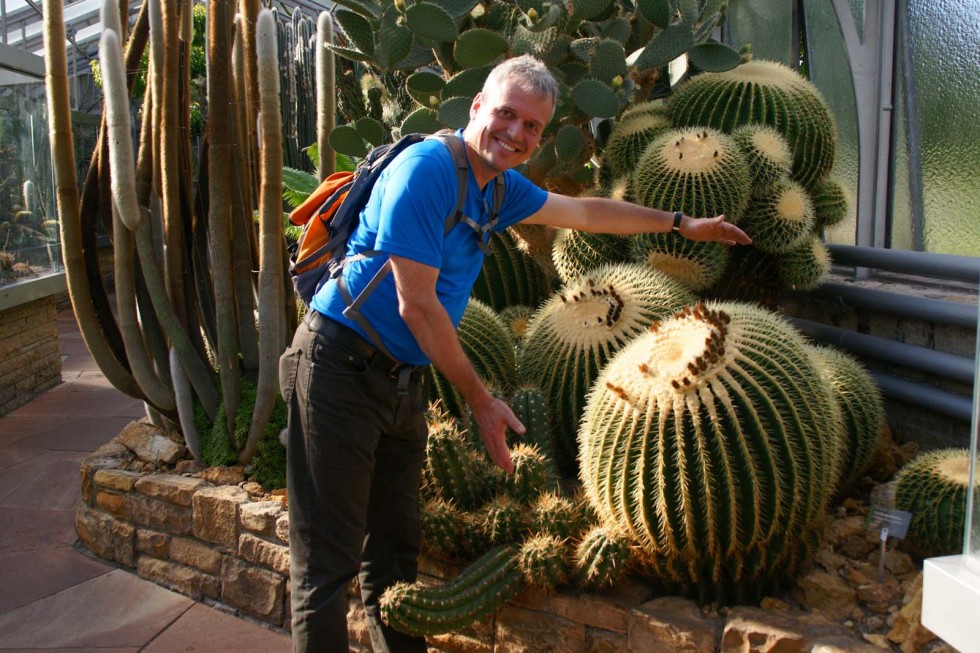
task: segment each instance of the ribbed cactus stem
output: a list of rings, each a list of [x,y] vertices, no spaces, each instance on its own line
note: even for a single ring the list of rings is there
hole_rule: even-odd
[[[328,12],[321,12],[317,21],[316,52],[317,123],[317,141],[319,162],[317,168],[321,182],[334,171],[334,153],[329,144],[329,135],[335,125],[336,111],[335,64],[333,52],[326,46],[333,42],[333,28],[331,16]]]
[[[461,514],[454,504],[441,498],[435,498],[425,502],[421,508],[422,542],[423,548],[433,553],[445,555],[451,555],[459,552],[463,527]]]
[[[428,470],[443,499],[453,501],[466,510],[479,506],[483,498],[486,485],[486,463],[481,460],[456,428],[454,423],[450,422],[437,428],[430,427],[426,453]]]
[[[527,523],[527,507],[507,495],[500,495],[485,505],[482,510],[483,521],[482,526],[488,542],[493,546],[511,544],[518,540]]]
[[[562,539],[577,537],[585,525],[586,520],[584,507],[581,502],[570,500],[560,496],[554,492],[543,492],[535,500],[531,508],[530,521],[530,529],[534,532],[541,534],[550,534]]]
[[[576,581],[581,585],[590,588],[605,588],[613,586],[625,576],[631,564],[633,558],[630,539],[625,533],[615,528],[598,526],[592,528],[577,545],[575,555]]]
[[[553,535],[547,534],[538,534],[530,537],[523,542],[519,550],[517,558],[522,573],[526,581],[532,584],[547,587],[555,587],[565,582],[568,576],[569,566],[567,546],[564,540]]]
[[[428,636],[454,631],[491,614],[522,587],[522,579],[512,547],[500,547],[489,552],[475,562],[457,578],[441,586],[423,586],[419,584],[397,583],[384,592],[379,602],[382,619],[392,628],[413,635]]]
[[[557,485],[557,479],[548,461],[536,446],[528,444],[519,444],[511,450],[511,456],[514,466],[514,471],[504,476],[502,485],[507,493],[521,503],[529,504],[542,492],[553,490]]]
[[[180,428],[186,446],[195,460],[201,461],[200,435],[194,422],[194,409],[193,390],[176,354],[175,350],[170,349],[169,364]]]
[[[520,442],[536,446],[545,458],[550,470],[556,473],[555,464],[555,447],[551,430],[547,398],[537,386],[527,385],[516,390],[510,400],[510,405],[515,415],[525,427],[525,432],[520,438]]]
[[[240,462],[245,463],[251,460],[262,437],[274,407],[278,388],[278,359],[284,347],[282,305],[284,264],[282,246],[282,166],[281,123],[279,109],[279,83],[275,18],[271,11],[263,9],[259,16],[256,32],[262,140],[260,164],[260,225],[259,312],[259,372],[256,387],[256,400],[247,441],[240,454]]]
[[[924,557],[930,557],[956,554],[962,552],[971,464],[977,465],[968,449],[943,449],[925,453],[908,463],[895,475],[895,506],[913,514],[905,542],[911,552]],[[979,487],[974,486],[974,495]]]

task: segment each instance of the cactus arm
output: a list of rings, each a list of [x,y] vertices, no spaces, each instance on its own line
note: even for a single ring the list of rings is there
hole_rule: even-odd
[[[143,398],[141,391],[129,371],[116,359],[101,328],[92,299],[92,291],[86,274],[81,238],[79,198],[71,130],[65,43],[65,27],[62,2],[46,1],[44,5],[44,37],[47,63],[46,88],[50,126],[60,230],[67,285],[82,336],[96,363],[113,386],[131,397]]]
[[[239,13],[242,17],[242,38],[245,67],[244,71],[245,93],[243,97],[245,105],[245,125],[248,137],[248,144],[249,160],[257,163],[259,150],[257,130],[257,120],[260,109],[259,104],[257,61],[256,60],[256,22],[262,5],[261,0],[239,0]],[[260,183],[258,165],[253,165],[251,171],[253,188],[258,188]]]
[[[238,361],[238,337],[232,266],[231,223],[233,199],[230,186],[233,165],[232,120],[220,118],[208,120],[209,146],[209,186],[208,239],[215,300],[216,347],[215,360],[221,387],[228,433],[234,433],[234,417],[241,399],[240,371]],[[229,24],[231,19],[228,0],[214,0],[208,4],[208,104],[212,112],[221,110],[226,107],[231,90],[229,76],[230,57]]]
[[[329,135],[335,125],[336,105],[335,80],[335,64],[333,52],[326,46],[333,42],[333,32],[331,16],[328,12],[321,12],[317,20],[316,61],[317,114],[318,175],[321,182],[335,170],[334,153],[329,144]]]
[[[109,159],[114,205],[114,265],[118,321],[134,377],[149,402],[164,413],[172,413],[175,408],[172,391],[156,374],[142,338],[136,311],[135,272],[132,232],[138,225],[142,211],[137,202],[134,161],[133,161],[128,101],[122,64],[122,56],[117,32],[107,25],[100,48],[106,103],[106,121],[109,138],[110,155]],[[108,17],[118,16],[117,6],[110,0],[106,3],[104,14]]]
[[[197,430],[194,421],[193,391],[174,350],[170,350],[170,356],[169,367],[171,371],[177,412],[179,419],[180,429],[183,435],[185,444],[195,460],[201,461],[200,440],[200,435]]]
[[[489,552],[475,562],[457,578],[441,586],[423,588],[418,584],[399,583],[386,590],[380,602],[382,618],[392,627],[406,633],[425,636],[451,632],[490,614],[524,586],[512,547],[500,547]]]
[[[240,454],[240,461],[245,464],[253,457],[275,403],[279,355],[282,350],[283,319],[280,308],[284,303],[280,294],[283,287],[282,220],[282,158],[277,61],[276,25],[271,11],[263,10],[259,16],[256,38],[261,106],[262,146],[261,150],[260,227],[259,312],[260,361],[255,404],[247,441]]]

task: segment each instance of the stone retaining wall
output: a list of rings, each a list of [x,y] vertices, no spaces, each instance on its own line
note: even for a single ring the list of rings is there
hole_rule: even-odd
[[[45,391],[61,383],[61,360],[59,351],[55,296],[48,296],[0,311],[0,417],[27,403]]]
[[[289,628],[289,590],[288,517],[282,497],[266,496],[256,484],[244,482],[241,470],[201,469],[183,459],[183,447],[145,424],[134,422],[112,441],[89,456],[81,465],[82,504],[76,513],[76,530],[83,544],[95,554],[136,572],[139,576],[200,601],[217,602],[277,628]],[[492,616],[463,630],[429,639],[431,650],[489,652],[503,651],[618,652],[701,652],[767,650],[806,651],[812,650],[866,652],[883,650],[853,637],[853,632],[817,612],[741,607],[707,613],[691,601],[670,597],[652,599],[651,587],[633,580],[602,594],[527,588]],[[352,586],[349,620],[354,650],[371,650],[361,606]],[[431,560],[421,560],[422,580],[436,581],[457,576],[461,568]]]

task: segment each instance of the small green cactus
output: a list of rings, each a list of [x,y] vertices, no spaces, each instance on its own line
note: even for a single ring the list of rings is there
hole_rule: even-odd
[[[442,499],[453,502],[464,509],[471,509],[480,505],[487,494],[490,484],[490,473],[489,464],[470,447],[465,436],[456,428],[455,421],[450,419],[435,423],[430,423],[426,451],[426,475],[433,485],[435,490]]]
[[[552,247],[552,261],[560,279],[565,283],[577,278],[604,264],[618,263],[628,261],[628,238],[617,235],[585,232],[571,229],[560,229]]]
[[[546,397],[538,387],[528,384],[516,390],[512,396],[509,403],[515,415],[525,427],[525,433],[519,437],[519,442],[536,446],[549,463],[550,467],[555,459],[553,440],[550,427],[548,403]],[[511,446],[517,442],[508,442]]]
[[[664,132],[649,145],[641,156],[632,179],[631,191],[636,201],[644,206],[671,211],[681,211],[689,216],[708,217],[723,214],[733,223],[739,223],[750,195],[749,178],[745,161],[735,142],[728,136],[714,129],[698,127]]]
[[[664,132],[672,127],[665,110],[658,103],[657,108],[642,112],[631,114],[629,118],[624,117],[621,121],[617,122],[609,136],[602,153],[602,162],[611,178],[617,178],[634,172],[643,152],[650,143]]]
[[[963,537],[970,476],[971,455],[968,449],[944,449],[925,453],[905,465],[895,476],[895,504],[897,508],[912,513],[912,520],[904,544],[910,552],[923,558],[963,553]]]
[[[811,290],[817,288],[829,272],[832,263],[829,250],[817,236],[810,236],[802,244],[780,256],[777,262],[778,276],[782,283],[800,290]]]
[[[841,181],[831,176],[817,185],[812,196],[815,212],[815,223],[818,228],[823,228],[839,224],[847,217],[849,204],[848,193]]]
[[[657,319],[667,316],[684,305],[694,301],[694,296],[680,284],[655,270],[635,264],[624,263],[603,266],[571,282],[545,303],[532,319],[522,350],[519,364],[521,377],[541,388],[550,404],[559,467],[565,474],[575,471],[576,441],[579,421],[587,392],[602,367],[615,351]]]
[[[526,582],[530,584],[550,588],[563,584],[567,579],[569,571],[568,551],[565,541],[552,535],[533,535],[522,543],[517,555],[517,561]]]
[[[623,579],[631,567],[633,560],[633,553],[630,537],[624,532],[614,527],[596,526],[586,533],[576,547],[575,556],[576,580],[578,584],[586,588],[597,589],[612,587]]]
[[[503,494],[496,497],[481,508],[480,513],[482,517],[482,529],[488,543],[492,546],[511,544],[518,541],[528,522],[528,508],[507,495]]]
[[[463,516],[453,503],[440,498],[434,498],[426,501],[421,507],[422,547],[428,553],[440,556],[450,556],[459,554],[463,528]]]
[[[747,208],[741,226],[753,238],[753,246],[767,253],[779,254],[791,251],[806,242],[814,229],[814,213],[812,200],[803,186],[784,177],[752,199]]]
[[[527,444],[518,444],[511,451],[511,457],[515,468],[512,473],[503,475],[499,483],[502,490],[519,502],[529,504],[542,492],[550,491],[557,487],[558,480],[553,471],[550,463],[536,446]]]
[[[577,538],[586,524],[586,516],[585,505],[581,500],[575,501],[565,498],[554,492],[544,492],[538,496],[531,507],[530,520],[530,530],[535,533],[552,535],[560,539]]]
[[[488,552],[455,579],[439,586],[424,586],[419,583],[397,583],[386,590],[379,601],[381,616],[385,623],[401,632],[422,636],[436,635],[456,630],[492,613],[523,586],[522,575],[515,557],[515,550],[509,547],[499,547]]]
[[[769,188],[781,178],[790,176],[792,161],[792,153],[783,136],[774,128],[764,125],[751,124],[741,127],[733,132],[732,136],[748,165],[751,186],[755,194]]]
[[[514,305],[538,306],[550,295],[553,289],[552,283],[545,272],[532,256],[520,248],[513,234],[509,230],[502,233],[492,232],[490,242],[493,254],[485,258],[483,266],[473,288],[473,296],[498,311]]]
[[[700,293],[718,282],[725,271],[730,255],[729,247],[715,242],[694,242],[674,233],[650,233],[633,235],[631,248],[633,260],[646,264],[679,282],[696,293]]]

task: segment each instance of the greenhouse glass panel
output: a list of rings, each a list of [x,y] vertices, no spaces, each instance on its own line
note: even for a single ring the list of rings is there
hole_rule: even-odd
[[[778,61],[789,65],[793,65],[793,3],[782,0],[775,2],[760,0],[734,2],[728,6],[726,23],[732,46],[738,48],[747,43],[751,44],[754,58]]]
[[[0,285],[7,285],[61,270],[61,258],[49,140],[44,80],[5,69],[0,69]]]
[[[909,123],[909,129],[919,128],[921,147],[920,157],[923,200],[922,233],[924,251],[980,257],[980,176],[976,173],[980,165],[980,69],[976,64],[976,54],[980,46],[980,17],[976,0],[907,0],[911,70],[906,71],[907,90],[914,93],[918,111],[917,124]]]
[[[804,3],[804,14],[807,66],[811,80],[823,94],[833,114],[837,125],[838,143],[833,173],[849,192],[851,200],[848,217],[825,234],[826,241],[837,244],[854,245],[856,236],[856,206],[858,175],[858,136],[856,102],[851,72],[843,37],[833,5],[825,0],[811,1]],[[860,13],[861,21],[858,25],[858,33],[863,34],[863,8]],[[851,17],[844,16],[845,21]]]

